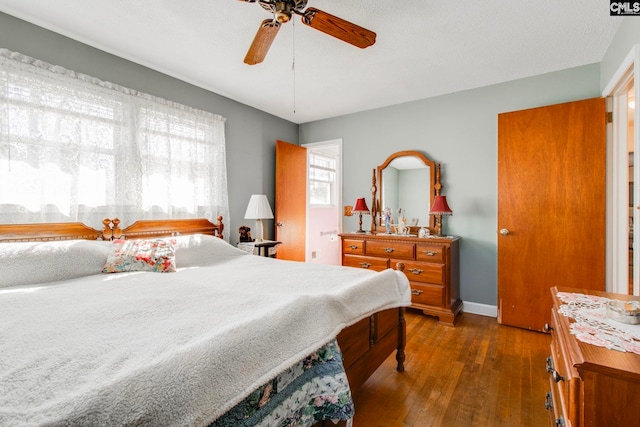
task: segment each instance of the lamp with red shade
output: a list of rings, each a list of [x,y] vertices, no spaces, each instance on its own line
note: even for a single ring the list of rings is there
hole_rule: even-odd
[[[370,214],[370,211],[368,207],[364,198],[358,198],[352,210],[352,214],[353,213],[359,214],[359,230],[355,232],[358,233],[365,233],[365,232],[362,227],[362,215],[365,214]]]
[[[438,195],[434,198],[433,206],[432,204],[429,214],[435,216],[435,236],[442,236],[442,216],[452,215],[452,211],[447,203],[446,196]]]

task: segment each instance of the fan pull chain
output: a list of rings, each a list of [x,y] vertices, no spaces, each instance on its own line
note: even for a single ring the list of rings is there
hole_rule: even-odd
[[[296,111],[296,78],[295,57],[296,49],[295,40],[296,28],[295,24],[295,20],[292,20],[293,27],[292,28],[293,32],[293,36],[292,38],[293,42],[292,63],[291,70],[292,68],[293,76],[293,112],[295,115]]]

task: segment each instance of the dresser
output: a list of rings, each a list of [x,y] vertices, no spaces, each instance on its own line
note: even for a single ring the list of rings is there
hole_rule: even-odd
[[[566,288],[551,288],[553,306],[551,314],[551,323],[545,327],[551,334],[551,353],[546,362],[546,368],[549,373],[550,389],[546,396],[545,404],[549,413],[551,426],[579,427],[588,426],[625,426],[640,425],[640,355],[628,352],[622,352],[584,343],[570,333],[570,325],[575,320],[558,313],[558,308],[564,303],[558,296],[558,292],[564,292],[599,296],[615,299],[635,299],[639,298],[596,291]]]
[[[462,308],[462,303],[459,297],[459,237],[438,238],[434,237],[425,238],[391,235],[363,233],[345,233],[340,235],[342,243],[342,265],[379,271],[389,268],[395,268],[399,262],[404,266],[403,270],[410,282],[412,297],[411,307],[421,310],[426,314],[438,317],[440,321],[453,326]]]

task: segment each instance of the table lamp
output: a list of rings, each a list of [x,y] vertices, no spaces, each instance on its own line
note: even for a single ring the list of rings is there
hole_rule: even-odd
[[[452,211],[447,203],[446,196],[438,195],[434,197],[434,202],[430,209],[429,214],[435,216],[435,236],[442,236],[442,216],[447,215],[452,215]]]
[[[370,211],[368,207],[364,198],[358,198],[352,210],[352,214],[353,213],[359,214],[359,230],[355,232],[358,233],[365,233],[365,232],[362,227],[362,215],[365,214],[370,214]]]
[[[274,217],[268,200],[266,195],[253,194],[251,197],[245,213],[245,219],[255,219],[255,232],[254,234],[256,243],[264,241],[263,228],[262,219],[273,219]]]

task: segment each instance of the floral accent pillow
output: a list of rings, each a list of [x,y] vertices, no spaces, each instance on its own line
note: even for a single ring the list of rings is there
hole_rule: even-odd
[[[175,239],[136,239],[134,240],[114,240],[114,244],[111,252],[108,256],[102,271],[104,273],[111,273],[135,271],[142,271],[161,272],[163,273],[176,271],[175,257]]]

